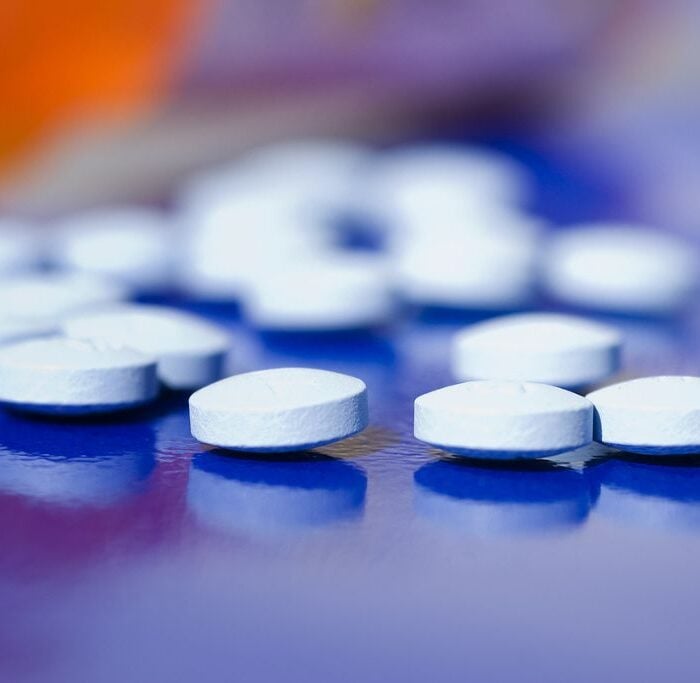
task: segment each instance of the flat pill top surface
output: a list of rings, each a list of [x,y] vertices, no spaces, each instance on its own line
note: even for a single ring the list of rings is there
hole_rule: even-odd
[[[588,394],[587,398],[596,405],[602,405],[642,411],[700,409],[700,378],[687,376],[654,376],[626,381],[600,389]]]
[[[351,398],[364,392],[366,388],[364,382],[354,377],[330,371],[301,368],[278,368],[232,376],[197,391],[190,399],[190,404],[201,409],[234,411],[241,412],[264,412],[309,407]]]
[[[525,314],[502,317],[472,326],[463,330],[457,338],[459,344],[490,349],[526,349],[530,351],[549,351],[572,350],[601,346],[614,346],[621,343],[621,336],[611,327],[574,316],[543,313],[545,314]]]
[[[467,382],[442,388],[424,395],[416,399],[416,405],[435,411],[470,414],[536,414],[585,409],[590,405],[586,399],[576,394],[553,386],[531,382],[493,381],[492,380]]]
[[[115,346],[131,347],[146,353],[159,354],[171,352],[191,352],[224,351],[229,347],[230,341],[227,334],[219,327],[194,315],[185,312],[158,306],[132,305],[112,306],[107,310],[72,317],[66,321],[63,327],[64,332],[68,337],[98,340],[103,340]]]
[[[59,369],[106,369],[147,365],[155,361],[136,351],[125,349],[117,349],[88,341],[70,339],[59,337],[53,337],[23,341],[0,348],[0,365],[5,367],[34,368],[38,370]]]

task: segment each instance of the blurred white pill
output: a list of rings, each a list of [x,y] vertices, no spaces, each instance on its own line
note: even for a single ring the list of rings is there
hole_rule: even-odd
[[[542,457],[559,453],[586,445],[592,441],[593,406],[585,398],[560,388],[538,383],[487,380],[470,382],[449,386],[420,396],[415,400],[414,431],[416,438],[457,454],[480,458],[509,459]]]
[[[590,393],[587,397],[595,407],[595,421],[594,436],[595,440],[622,450],[650,454],[666,455],[700,453],[700,378],[687,376],[659,376],[636,379],[612,385]]]
[[[40,240],[34,228],[20,221],[7,218],[0,218],[0,276],[11,275],[38,268],[41,262]]]
[[[452,358],[453,373],[459,380],[476,379],[497,379],[539,382],[564,387],[580,387],[602,380],[616,372],[620,365],[621,337],[614,328],[573,316],[543,313],[504,316],[471,326],[455,335]]]
[[[175,389],[187,389],[198,388],[221,378],[230,344],[229,337],[223,329],[195,315],[167,307],[146,305],[129,304],[112,307],[104,310],[68,318],[61,327],[65,335],[72,338],[90,340],[119,348],[130,348],[156,358],[158,362],[158,377],[167,387]]]
[[[615,224],[593,224],[564,231],[553,236],[545,253],[544,266],[544,283],[550,294],[561,301],[578,306],[606,311],[636,314],[666,314],[677,310],[686,303],[696,290],[698,271],[697,253],[681,240],[668,234],[640,227]]]
[[[34,339],[0,347],[0,401],[29,412],[48,413],[82,414],[111,412],[147,402],[155,398],[158,388],[155,359],[128,349],[114,349],[90,342],[57,337],[44,339]]]
[[[129,293],[127,289],[111,280],[102,277],[84,274],[56,273],[51,272],[9,277],[0,279],[0,319],[5,317],[23,321],[54,323],[71,314],[112,304],[126,299]]]
[[[171,283],[173,272],[173,247],[174,233],[161,213],[152,209],[125,206],[91,210],[64,220],[56,228],[57,233],[53,239],[52,261],[55,266],[66,270],[104,275],[125,283],[139,290],[149,291],[166,289]]]
[[[237,299],[261,270],[270,269],[301,258],[316,258],[321,250],[330,244],[331,238],[323,223],[298,211],[295,207],[273,201],[269,188],[261,183],[246,182],[231,184],[223,195],[194,206],[183,213],[182,248],[180,263],[180,281],[185,290],[195,296],[217,299]]]
[[[532,299],[537,273],[540,227],[538,223],[522,219],[496,223],[483,230],[459,232],[436,230],[415,233],[400,243],[393,253],[395,282],[399,292],[406,300],[420,305],[461,308],[509,310],[525,305]]]
[[[192,435],[201,442],[225,448],[248,451],[269,452],[302,450],[329,443],[348,437],[364,429],[368,422],[367,390],[363,381],[347,375],[323,370],[301,368],[278,368],[232,376],[196,391],[189,400]]]
[[[244,301],[244,313],[253,325],[268,330],[291,331],[318,331],[367,328],[387,322],[395,311],[395,303],[389,276],[383,262],[374,258],[359,256],[340,256],[331,251],[324,259],[302,259],[263,273],[252,281]]]
[[[190,508],[202,522],[224,531],[276,537],[280,533],[294,532],[320,527],[354,517],[361,513],[366,491],[366,478],[363,472],[351,463],[340,460],[324,459],[288,459],[284,461],[254,460],[231,458],[217,454],[205,453],[194,457],[187,486],[187,501]]]
[[[525,171],[515,162],[507,157],[485,149],[476,149],[461,145],[420,145],[401,148],[387,153],[376,162],[367,177],[367,208],[392,227],[414,219],[423,220],[451,214],[461,214],[485,205],[511,206],[520,204],[528,199],[531,192],[530,182]]]

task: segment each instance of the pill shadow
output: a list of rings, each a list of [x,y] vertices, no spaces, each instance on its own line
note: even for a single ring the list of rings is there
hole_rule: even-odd
[[[681,456],[651,456],[647,454],[621,453],[590,470],[597,480],[600,490],[598,509],[601,515],[629,525],[668,531],[700,533],[700,454]]]
[[[354,464],[311,451],[291,453],[247,454],[219,449],[213,449],[197,455],[192,459],[187,489],[188,506],[198,520],[208,526],[224,531],[264,537],[312,529],[344,521],[358,520],[363,514],[367,487],[366,473]]]
[[[544,460],[522,461],[486,461],[467,458],[441,457],[424,465],[414,473],[414,498],[416,511],[420,516],[451,530],[479,536],[498,536],[571,531],[585,522],[595,501],[595,496],[589,480],[582,472]]]
[[[310,452],[341,459],[351,459],[364,457],[376,454],[399,445],[402,441],[400,434],[393,430],[376,426],[370,426],[358,434],[347,439],[313,449]]]
[[[173,412],[186,409],[191,391],[177,391],[162,389],[159,395],[154,401],[135,406],[131,406],[114,412],[79,413],[65,412],[33,412],[8,404],[1,406],[5,413],[19,420],[47,424],[63,424],[67,426],[74,425],[125,424],[143,422],[164,417]]]

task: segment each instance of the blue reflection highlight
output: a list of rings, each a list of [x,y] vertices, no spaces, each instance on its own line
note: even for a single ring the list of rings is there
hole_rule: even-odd
[[[567,529],[581,525],[586,519],[592,506],[593,492],[588,480],[581,472],[542,461],[522,463],[501,463],[466,460],[462,461],[444,459],[427,463],[414,473],[416,511],[422,516],[449,528],[481,536],[492,536],[540,533]]]
[[[591,470],[601,485],[597,509],[602,515],[631,525],[662,530],[693,532],[700,532],[700,457],[677,457],[667,456],[662,459],[640,456],[622,456],[607,461]]]
[[[42,421],[40,426],[35,422],[10,415],[1,415],[0,420],[0,491],[55,505],[109,507],[139,491],[150,476],[155,466],[155,437],[152,427],[146,423],[63,423]]]
[[[240,532],[264,536],[315,528],[342,521],[360,518],[363,511],[367,485],[366,475],[359,467],[347,462],[312,453],[285,456],[277,454],[255,457],[236,457],[216,450],[197,455],[192,461],[187,491],[188,505],[198,519],[206,524],[227,532]]]

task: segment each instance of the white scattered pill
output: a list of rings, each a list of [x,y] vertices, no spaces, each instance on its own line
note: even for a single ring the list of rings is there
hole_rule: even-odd
[[[516,205],[527,199],[531,190],[528,176],[516,162],[495,152],[458,145],[419,145],[396,149],[379,159],[367,177],[369,196],[375,207],[375,212],[392,227],[399,228],[406,221],[431,219],[437,214],[471,212],[475,206],[494,205]]]
[[[17,276],[0,279],[0,319],[4,318],[49,323],[56,323],[69,315],[111,304],[126,299],[129,293],[124,287],[108,279],[84,274],[50,273],[39,273],[32,275]]]
[[[90,340],[119,348],[130,348],[158,359],[158,378],[168,387],[174,389],[194,389],[221,379],[227,354],[230,348],[230,339],[223,329],[195,315],[167,307],[147,305],[128,304],[70,318],[65,321],[62,328],[65,335],[71,338]]]
[[[506,310],[518,308],[529,303],[533,295],[537,274],[539,235],[539,224],[523,219],[496,223],[483,229],[454,232],[450,230],[417,231],[397,245],[393,253],[395,283],[400,294],[409,301],[419,305],[456,308]]]
[[[588,445],[592,439],[593,406],[585,398],[560,388],[538,383],[487,380],[468,382],[450,386],[419,396],[415,401],[414,431],[416,438],[459,455],[481,458],[508,459],[543,457]]]
[[[368,424],[367,390],[363,381],[350,376],[322,370],[302,368],[278,368],[232,376],[197,391],[189,398],[192,435],[203,443],[238,450],[266,452],[303,450],[343,439],[363,430]]]
[[[607,378],[618,370],[620,363],[621,337],[613,328],[573,316],[554,314],[539,313],[505,316],[470,326],[456,335],[453,346],[452,365],[454,374],[459,380],[484,379],[530,381],[571,388],[589,385]]]
[[[11,275],[39,268],[41,257],[39,245],[40,241],[35,229],[18,220],[6,219],[0,219],[0,275],[4,276]]]
[[[650,454],[666,455],[700,453],[700,378],[687,376],[657,376],[626,381],[594,391],[587,396],[595,408],[595,421],[594,436],[595,440],[622,450]]]
[[[147,402],[155,398],[158,388],[155,360],[138,352],[126,349],[112,349],[89,342],[56,337],[44,339],[35,339],[0,347],[0,401],[29,412],[79,414],[112,412]]]
[[[228,532],[247,533],[264,536],[319,527],[355,517],[361,513],[364,502],[367,482],[364,473],[352,463],[332,459],[269,461],[232,458],[217,454],[206,453],[194,457],[187,486],[187,504],[203,523]]]
[[[539,533],[576,527],[584,522],[590,511],[592,499],[590,487],[582,474],[567,468],[526,469],[510,464],[508,470],[491,467],[472,466],[440,460],[423,466],[414,475],[416,509],[420,515],[450,530],[481,536],[494,536]]]
[[[696,291],[698,276],[698,256],[694,249],[680,240],[662,232],[634,226],[595,224],[564,231],[552,237],[544,258],[544,278],[546,287],[552,296],[564,302],[587,308],[641,315],[654,315],[671,313],[682,307]]]
[[[316,331],[369,328],[387,322],[395,311],[395,300],[388,273],[382,262],[373,258],[357,256],[340,256],[332,252],[322,260],[300,260],[264,273],[251,284],[244,300],[244,313],[254,326],[268,330],[291,331]]]
[[[57,227],[52,246],[52,263],[59,268],[74,271],[104,275],[143,291],[164,290],[171,284],[174,264],[173,231],[162,213],[151,209],[125,206],[92,210],[66,219]]]
[[[308,217],[282,200],[274,200],[264,183],[244,182],[225,183],[220,195],[212,197],[208,203],[201,199],[183,210],[183,224],[180,284],[188,293],[201,297],[220,300],[239,299],[252,281],[258,280],[260,274],[302,259],[310,260],[321,258],[320,253],[332,242],[326,226],[317,219]]]

